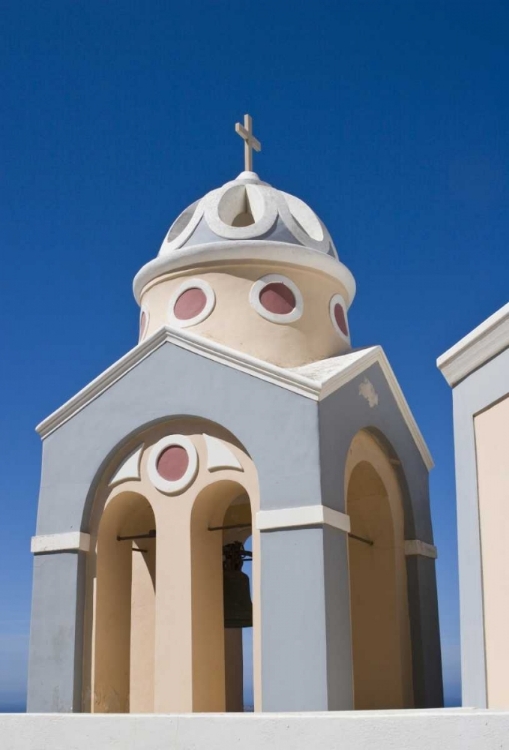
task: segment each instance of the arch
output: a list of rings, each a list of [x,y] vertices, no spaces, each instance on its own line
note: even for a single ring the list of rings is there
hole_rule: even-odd
[[[345,474],[345,489],[347,513],[350,517],[352,534],[371,543],[350,536],[348,545],[354,682],[354,704],[357,709],[403,708],[413,706],[411,642],[404,541],[404,510],[401,488],[390,459],[378,440],[366,431],[361,431],[355,437],[350,447]]]
[[[227,536],[209,531],[210,527],[226,525],[224,519],[238,516],[238,499],[242,499],[242,512],[251,519],[259,505],[257,472],[249,455],[240,442],[220,425],[194,417],[175,417],[167,420],[159,420],[132,434],[103,462],[101,475],[95,479],[95,494],[89,508],[87,521],[91,536],[91,552],[87,559],[84,654],[83,710],[157,712],[224,711],[226,706],[225,633],[223,619],[222,579],[222,547]],[[170,494],[155,481],[149,470],[158,444],[171,435],[183,435],[197,456],[196,476],[189,484]],[[148,578],[159,585],[148,592],[146,571],[141,564],[147,555],[135,552],[131,559],[116,537],[139,533],[157,528],[157,538],[146,541],[155,548]],[[141,622],[131,603],[136,602],[138,580],[142,596],[151,601],[150,622]],[[98,651],[105,651],[107,620],[122,632],[107,659],[102,660]],[[136,648],[143,630],[146,643],[148,628],[152,661],[145,658],[145,675]],[[134,454],[138,457],[138,468],[115,479],[124,461]],[[115,580],[120,592],[108,598],[108,580]],[[258,657],[254,675],[259,702],[260,661]],[[259,654],[259,628],[257,624],[254,651]],[[253,542],[254,555],[257,559],[258,539],[255,531]],[[255,570],[255,590],[260,577]],[[252,599],[259,601],[257,590]],[[220,441],[224,449],[217,453]]]
[[[167,414],[139,425],[111,448],[101,463],[90,485],[86,498],[81,519],[80,530],[95,535],[108,493],[104,491],[108,485],[108,471],[113,463],[121,463],[138,444],[145,442],[148,436],[155,431],[162,430],[169,430],[183,434],[190,434],[206,432],[226,440],[236,446],[251,459],[251,455],[243,443],[227,428],[211,420],[191,414],[187,415],[183,414],[171,415]]]
[[[225,629],[223,603],[223,545],[232,541],[245,541],[252,533],[253,503],[243,484],[229,480],[219,480],[204,488],[197,496],[193,506],[191,521],[192,568],[191,573],[192,601],[194,711],[223,710],[242,710],[242,646],[241,631],[231,632]],[[259,606],[258,585],[258,538],[253,534],[253,619],[254,631],[258,635]],[[241,529],[221,529],[237,525],[250,524]]]
[[[95,713],[153,712],[154,680],[155,604],[156,576],[156,538],[132,540],[123,538],[142,533],[155,532],[156,524],[153,510],[146,497],[130,492],[125,492],[114,497],[104,510],[98,529],[96,558],[92,649],[91,710]]]

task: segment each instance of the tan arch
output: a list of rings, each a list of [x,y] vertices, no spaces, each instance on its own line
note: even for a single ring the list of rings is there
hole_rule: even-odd
[[[109,461],[98,484],[90,521],[91,547],[87,570],[84,676],[84,710],[94,710],[95,675],[96,607],[98,540],[102,523],[120,495],[133,494],[142,497],[152,509],[157,532],[155,570],[156,589],[154,613],[154,666],[152,707],[145,710],[161,712],[225,711],[224,670],[224,631],[221,646],[218,640],[218,629],[214,630],[217,646],[216,651],[206,647],[200,617],[200,608],[205,600],[198,595],[198,590],[206,591],[207,566],[200,565],[200,559],[213,549],[219,556],[214,561],[221,560],[221,537],[207,530],[209,525],[221,525],[230,504],[238,496],[248,496],[253,519],[259,507],[259,494],[256,468],[246,451],[228,432],[219,426],[196,418],[179,418],[155,425],[135,436]],[[193,483],[179,495],[169,496],[156,489],[149,480],[147,468],[150,449],[160,438],[169,434],[184,434],[191,438],[198,452],[199,470]],[[260,705],[261,668],[259,586],[259,533],[253,528],[253,610],[254,619],[253,638],[255,707]],[[242,471],[231,469],[208,471],[206,446],[203,433],[217,437],[225,442],[241,464]],[[144,445],[140,466],[140,479],[126,481],[112,488],[108,482],[126,456],[140,444]],[[218,601],[222,603],[222,594],[218,594],[217,574],[210,589],[216,596],[211,610],[218,626]]]
[[[140,529],[148,531],[156,528],[154,513],[151,504],[139,493],[120,490],[111,497],[105,508],[98,528],[93,583],[94,616],[92,625],[91,680],[90,709],[94,712],[122,713],[129,712],[143,713],[153,711],[154,701],[156,558],[156,539],[146,539],[143,543],[119,542],[118,538],[138,533]]]
[[[413,706],[411,641],[404,542],[404,516],[402,491],[389,457],[379,442],[368,431],[360,431],[354,438],[350,447],[345,468],[345,485],[346,511],[350,517],[352,533],[374,542],[371,546],[350,537],[348,542],[354,681],[354,705],[361,709],[400,708]]]

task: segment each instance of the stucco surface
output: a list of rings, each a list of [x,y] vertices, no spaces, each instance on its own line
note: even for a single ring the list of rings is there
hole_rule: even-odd
[[[405,538],[433,543],[429,500],[428,471],[392,394],[380,366],[375,364],[319,403],[320,427],[320,450],[322,494],[322,502],[336,510],[345,512],[345,499],[343,481],[343,473],[352,440],[360,429],[371,429],[377,437],[377,430],[389,442],[388,451],[400,463],[394,467],[402,486],[405,517]],[[376,403],[365,396],[367,383],[370,391],[376,395]]]
[[[90,530],[92,504],[100,478],[115,454],[132,448],[134,436],[150,425],[180,416],[195,416],[221,425],[243,444],[258,472],[261,510],[269,510],[322,504],[344,512],[344,471],[347,453],[354,434],[366,427],[385,434],[401,464],[402,475],[413,479],[403,488],[407,537],[432,543],[426,467],[378,364],[372,367],[320,403],[230,367],[166,342],[44,439],[42,479],[37,526],[38,535]],[[347,556],[344,533],[323,528],[263,532],[261,546],[262,595],[263,701],[263,710],[315,710],[348,708],[352,705]],[[34,610],[29,688],[32,711],[81,710],[73,697],[81,680],[81,666],[74,663],[83,654],[81,609],[85,584],[83,572],[79,572],[74,594],[59,601],[58,607],[51,607],[48,590],[53,584],[50,577],[35,579],[37,606]],[[68,681],[64,703],[74,709],[61,708],[62,701],[54,701],[54,686],[60,684],[62,673],[73,674],[73,682]],[[66,555],[54,554],[52,566],[65,578]],[[51,637],[62,638],[61,659],[51,655]],[[436,609],[422,615],[428,622],[423,629],[437,627]],[[39,670],[39,650],[45,655],[45,671]],[[270,620],[263,622],[263,610],[270,612]],[[433,705],[428,695],[422,705]],[[434,583],[434,568],[428,571]]]
[[[313,747],[322,750],[364,750],[369,747],[378,750],[428,750],[433,747],[452,750],[506,750],[509,746],[509,712],[444,709],[437,711],[400,711],[282,714],[222,715],[107,715],[101,716],[79,715],[0,715],[0,733],[3,747],[13,750],[151,750],[222,750],[233,747],[245,750],[308,750]]]
[[[486,672],[488,704],[490,708],[509,708],[509,640],[509,552],[507,543],[509,530],[509,508],[507,500],[509,495],[509,450],[508,445],[509,399],[507,397],[475,417],[475,427],[478,473],[479,510],[481,539],[486,651]]]
[[[453,402],[456,480],[460,602],[462,693],[463,705],[487,707],[487,701],[483,589],[482,582],[482,560],[480,538],[477,464],[474,428],[474,416],[495,402],[507,395],[509,378],[509,348],[470,374],[453,389]]]
[[[83,624],[84,591],[79,581],[84,577],[84,553],[65,552],[58,554],[45,554],[34,557],[32,608],[29,662],[30,670],[27,710],[72,712],[81,710],[81,647]]]
[[[320,499],[320,480],[318,468],[318,423],[316,402],[170,344],[165,344],[152,353],[106,391],[45,439],[43,446],[43,465],[36,534],[55,533],[73,530],[88,530],[88,516],[98,474],[115,450],[134,433],[152,422],[177,416],[196,416],[216,422],[227,429],[244,444],[259,471],[262,508],[268,509],[312,504]]]
[[[433,544],[433,538],[429,500],[429,485],[428,470],[397,405],[379,365],[375,364],[319,403],[322,503],[341,512],[345,512],[344,469],[353,439],[360,429],[368,430],[383,447],[392,463],[401,491],[404,513],[404,539],[414,539]],[[427,560],[427,564],[412,562],[412,557],[407,557],[407,569],[415,703],[416,707],[438,707],[443,705],[443,694],[435,566],[433,560]]]
[[[261,536],[262,658],[262,708],[267,711],[333,710],[339,706],[348,708],[353,707],[349,609],[348,572],[344,532],[321,527],[264,532]],[[337,563],[333,572],[331,563]]]
[[[329,304],[332,297],[338,293],[347,298],[346,290],[338,281],[318,272],[283,266],[251,263],[214,267],[190,269],[180,276],[166,277],[159,279],[144,291],[141,303],[150,313],[150,321],[145,336],[149,336],[164,324],[178,325],[178,321],[172,321],[169,316],[169,302],[183,284],[191,279],[198,279],[206,282],[215,293],[215,305],[211,313],[203,320],[191,326],[194,332],[204,337],[280,366],[291,367],[337,355],[349,349],[348,343],[336,332],[330,316]],[[295,284],[303,299],[301,316],[292,322],[276,323],[262,317],[250,303],[250,293],[254,283],[269,273],[281,275]]]

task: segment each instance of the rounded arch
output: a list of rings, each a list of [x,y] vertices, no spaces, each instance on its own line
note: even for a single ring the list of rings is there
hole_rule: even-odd
[[[191,571],[193,650],[194,711],[224,710],[228,707],[225,703],[228,692],[226,662],[236,657],[231,651],[227,652],[229,642],[233,641],[233,637],[227,638],[225,632],[223,601],[223,545],[228,541],[244,541],[252,532],[252,519],[257,510],[256,501],[246,483],[230,480],[219,480],[207,486],[198,494],[194,503],[191,518]],[[259,588],[258,565],[259,558],[257,537],[253,534],[253,606],[255,641],[258,633]],[[231,527],[240,526],[238,533]]]
[[[222,535],[209,530],[225,524],[225,516],[235,521],[240,512],[249,518],[249,535],[251,531],[251,519],[259,508],[258,475],[252,459],[242,444],[222,426],[200,418],[180,416],[151,422],[130,435],[103,462],[101,475],[97,477],[87,519],[91,537],[91,551],[87,563],[84,670],[84,710],[104,710],[95,697],[98,675],[96,654],[97,624],[102,622],[97,591],[105,589],[98,579],[111,577],[127,552],[119,547],[118,536],[157,530],[157,551],[154,555],[153,579],[157,581],[149,640],[153,639],[154,662],[151,687],[142,689],[144,695],[153,694],[151,708],[132,699],[143,682],[136,678],[137,691],[128,686],[124,675],[122,685],[122,702],[116,710],[165,711],[225,711],[225,643],[222,589]],[[172,435],[186,436],[197,456],[197,469],[193,481],[170,495],[152,479],[149,467],[160,441]],[[141,496],[152,514],[150,528],[140,515],[133,516],[132,529],[115,534],[110,554],[117,557],[105,575],[101,557],[103,531],[115,515],[114,510],[134,503]],[[254,651],[259,654],[258,533],[253,532],[255,628]],[[131,631],[123,639],[124,662],[129,637],[132,661],[135,621],[131,610]],[[260,693],[260,659],[255,659],[255,695]],[[130,571],[143,558],[137,553],[132,557]],[[126,592],[120,606],[128,612]],[[129,462],[133,455],[137,456],[134,470]]]
[[[179,415],[165,415],[149,421],[139,426],[128,434],[111,448],[101,463],[90,485],[84,505],[80,530],[95,535],[106,500],[108,483],[113,465],[119,465],[133,450],[138,445],[143,444],[150,435],[161,431],[161,433],[168,431],[184,434],[192,434],[205,432],[226,440],[236,446],[247,456],[251,459],[251,455],[245,446],[231,431],[214,421],[195,415],[177,414]]]
[[[156,523],[153,509],[150,503],[143,495],[132,492],[119,492],[107,505],[102,515],[98,529],[95,560],[94,615],[92,626],[92,642],[91,711],[101,713],[148,712],[153,711],[155,620],[156,560]],[[150,538],[133,540],[132,536],[143,532],[154,535]]]
[[[411,642],[404,541],[405,515],[402,491],[390,457],[376,438],[367,431],[361,431],[355,437],[350,447],[345,474],[346,509],[351,521],[351,534],[348,544],[354,683],[354,706],[361,709],[400,708],[413,706]]]

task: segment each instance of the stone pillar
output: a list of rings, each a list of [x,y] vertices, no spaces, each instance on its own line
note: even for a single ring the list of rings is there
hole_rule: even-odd
[[[35,554],[34,560],[27,707],[29,713],[56,712],[78,712],[82,711],[81,702],[85,558],[84,551],[57,551]]]
[[[348,710],[353,708],[353,689],[347,539],[345,531],[348,525],[348,517],[322,506],[261,512],[257,520],[261,532],[262,700],[262,711],[307,711]],[[331,517],[332,524],[324,522],[324,514]],[[345,529],[337,528],[338,521]],[[299,522],[299,527],[288,525]]]
[[[412,651],[414,702],[416,708],[431,708],[443,706],[443,689],[437,593],[436,584],[435,561],[434,557],[420,554],[407,553],[406,564]],[[430,545],[423,545],[424,549],[435,549]],[[409,543],[415,546],[415,541]]]

